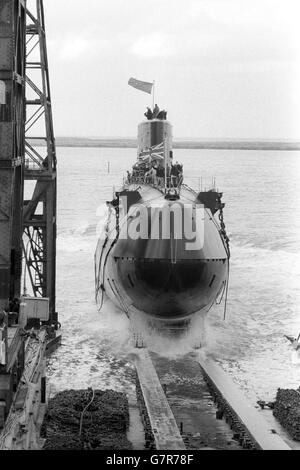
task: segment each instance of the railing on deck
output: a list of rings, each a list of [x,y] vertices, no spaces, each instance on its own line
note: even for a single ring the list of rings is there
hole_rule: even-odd
[[[123,182],[125,184],[133,184],[138,185],[147,184],[151,186],[164,192],[170,189],[175,189],[180,192],[181,186],[185,186],[195,191],[202,192],[213,191],[217,191],[216,182],[216,178],[202,177],[191,176],[185,175],[180,178],[174,179],[172,181],[171,177],[164,178],[160,181],[158,177],[146,178],[145,173],[141,171],[138,175],[129,177],[124,177]]]
[[[205,177],[199,176],[201,177],[194,176],[190,176],[186,175],[184,183],[190,186],[195,190],[198,189],[199,192],[205,192],[213,190],[215,191],[217,190],[216,183],[216,178],[214,177]]]

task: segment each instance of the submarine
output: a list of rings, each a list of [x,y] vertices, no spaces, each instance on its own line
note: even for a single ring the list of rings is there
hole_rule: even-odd
[[[174,161],[172,142],[173,130],[165,112],[155,117],[150,116],[138,125],[137,159],[118,190],[114,192],[113,200],[107,202],[108,211],[105,226],[99,238],[95,254],[95,285],[96,301],[100,310],[107,297],[132,320],[140,318],[155,329],[187,329],[194,317],[204,318],[214,304],[223,298],[228,286],[230,250],[223,217],[223,210],[225,205],[222,201],[223,194],[214,188],[207,191],[197,191],[185,184],[183,166]]]

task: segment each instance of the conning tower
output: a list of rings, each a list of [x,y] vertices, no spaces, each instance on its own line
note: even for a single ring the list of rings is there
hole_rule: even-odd
[[[138,159],[145,152],[149,153],[150,148],[154,157],[155,155],[155,151],[164,148],[164,159],[166,159],[165,163],[169,165],[172,158],[173,130],[173,128],[170,122],[166,120],[156,119],[152,119],[141,122],[138,127]]]

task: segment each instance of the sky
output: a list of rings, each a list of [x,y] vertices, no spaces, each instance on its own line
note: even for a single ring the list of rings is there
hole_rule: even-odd
[[[128,86],[129,77],[156,83],[155,103],[168,110],[168,118],[174,126],[174,136],[178,138],[259,139],[300,139],[300,0],[85,0],[44,0],[55,131],[57,136],[136,137],[138,123],[142,120],[146,107],[152,105],[152,97]]]

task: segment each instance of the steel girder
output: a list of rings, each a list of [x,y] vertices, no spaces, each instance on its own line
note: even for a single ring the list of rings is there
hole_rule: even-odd
[[[31,199],[24,202],[24,249],[25,263],[33,294],[37,296],[48,297],[50,301],[51,322],[56,319],[55,306],[56,278],[56,214],[57,206],[56,155],[53,125],[48,62],[46,42],[43,0],[27,0],[26,43],[26,102],[27,116],[25,126],[25,180],[33,181],[35,185]]]
[[[19,297],[21,284],[22,246],[22,220],[24,176],[24,162],[25,146],[24,142],[25,118],[25,2],[18,0],[0,0],[0,81],[1,85],[0,102],[0,310],[5,307],[10,297]]]
[[[19,297],[21,292],[22,248],[24,253],[24,279],[29,278],[31,286],[30,294],[50,298],[51,321],[55,318],[56,223],[56,157],[52,115],[49,74],[46,43],[43,0],[0,0],[0,309],[4,308],[10,297]],[[33,182],[34,190],[29,200],[24,201],[24,184],[27,180]]]

